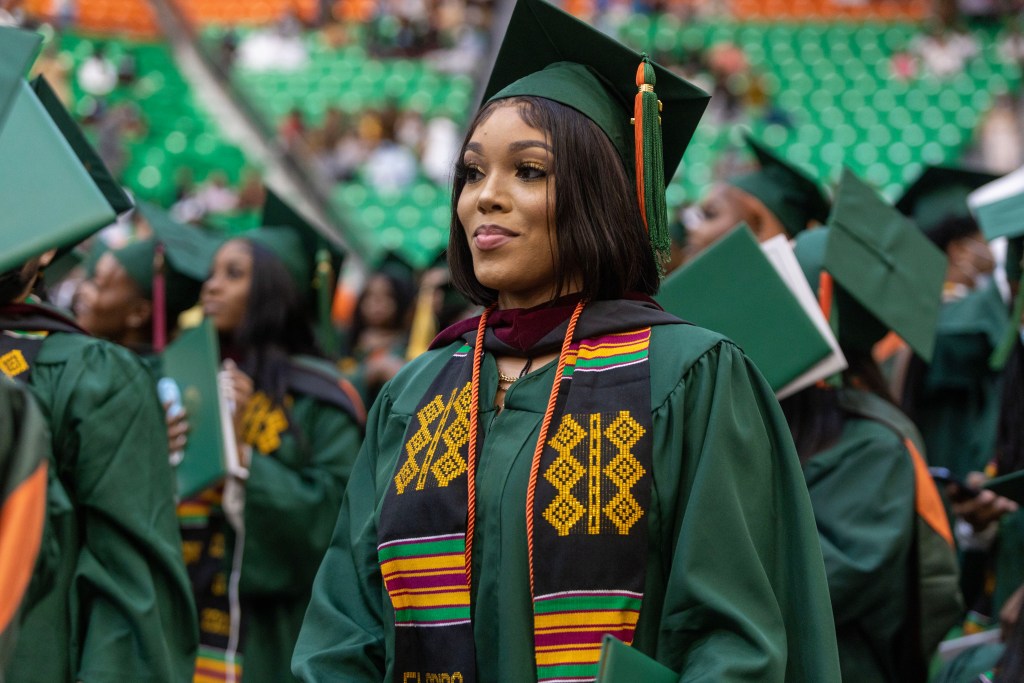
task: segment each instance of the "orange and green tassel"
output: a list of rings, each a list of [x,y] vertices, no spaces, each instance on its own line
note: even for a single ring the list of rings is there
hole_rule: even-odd
[[[660,110],[662,106],[654,90],[656,83],[655,69],[645,52],[636,74],[637,93],[635,97],[633,123],[634,127],[637,194],[642,215],[656,259],[660,266],[669,259],[671,241],[669,236],[665,195],[664,168]]]

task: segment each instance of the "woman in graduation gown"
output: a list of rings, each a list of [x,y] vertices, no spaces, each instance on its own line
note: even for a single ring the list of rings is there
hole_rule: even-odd
[[[328,362],[318,359],[306,297],[319,264],[317,253],[328,253],[307,225],[259,228],[220,246],[201,294],[202,309],[220,334],[222,352],[229,375],[241,469],[230,474],[225,485],[183,501],[179,508],[186,559],[199,612],[200,646],[195,679],[279,683],[290,679],[290,657],[308,600],[313,578],[328,543],[362,435],[363,411],[357,395]]]
[[[471,299],[488,307],[482,316],[449,329],[383,389],[369,417],[367,435],[297,643],[292,670],[305,681],[511,681],[594,680],[603,634],[611,634],[674,671],[680,680],[759,681],[838,680],[838,665],[821,557],[796,454],[771,390],[747,358],[728,340],[664,314],[648,297],[658,288],[657,267],[644,224],[667,251],[661,183],[672,173],[706,102],[704,93],[539,0],[519,0],[482,108],[472,124],[457,165],[449,255],[454,280]],[[649,213],[639,211],[633,149],[635,133],[643,135],[640,158],[654,159],[640,187],[650,189]],[[662,172],[657,98],[664,100],[666,171]],[[624,104],[636,95],[640,83],[636,132]],[[538,44],[540,36],[556,36],[558,45]]]
[[[887,253],[887,245],[909,243],[900,236],[917,230],[847,171],[839,187],[829,227],[812,230],[797,237],[794,251],[810,284],[817,289],[826,316],[838,320],[838,339],[850,366],[838,381],[808,388],[781,402],[801,459],[819,533],[833,609],[843,681],[874,682],[927,681],[928,662],[936,646],[962,615],[954,542],[938,490],[928,474],[921,438],[912,422],[896,406],[871,355],[872,346],[890,330],[885,321],[900,320],[897,332],[927,356],[935,321],[926,315],[908,316],[891,309],[893,300],[915,307],[922,300],[934,299],[932,310],[937,313],[940,280],[903,273],[886,281],[900,288],[898,297],[888,291],[874,298],[864,297],[846,275],[853,272],[862,281],[880,270],[872,267],[873,259],[907,262],[901,253]],[[860,240],[867,248],[846,249],[843,240]],[[866,286],[883,288],[888,285],[877,281]]]

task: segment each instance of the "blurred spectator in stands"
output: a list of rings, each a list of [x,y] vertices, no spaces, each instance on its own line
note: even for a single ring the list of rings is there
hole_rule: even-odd
[[[238,211],[255,211],[261,209],[265,202],[265,187],[262,175],[257,168],[248,167],[243,172],[241,184],[238,192],[237,203],[236,207]]]
[[[53,7],[53,14],[56,28],[58,32],[62,32],[70,28],[74,25],[77,11],[76,0],[54,0]]]
[[[290,71],[297,70],[305,66],[308,60],[308,54],[300,32],[294,32],[289,28],[290,22],[282,20],[273,30],[255,31],[247,35],[239,42],[237,50],[237,62],[243,68],[254,71]]]
[[[179,202],[189,197],[194,193],[195,187],[195,182],[193,170],[190,166],[185,165],[178,167],[174,181],[174,201]]]
[[[910,48],[920,59],[924,70],[938,77],[950,77],[962,72],[967,62],[978,54],[979,49],[975,40],[968,34],[951,29],[939,27],[916,39]]]
[[[235,209],[238,204],[238,194],[229,186],[228,179],[225,173],[221,171],[213,171],[194,197],[206,213],[226,213]]]
[[[0,0],[0,26],[21,27],[24,23],[24,11],[22,7],[22,0]]]
[[[421,160],[424,172],[430,180],[439,185],[445,186],[452,180],[451,175],[461,142],[461,135],[458,125],[449,117],[443,115],[433,117],[427,122],[424,136]]]
[[[130,52],[125,52],[121,57],[117,65],[117,78],[119,86],[130,86],[135,82],[137,75],[137,64],[135,56]]]
[[[707,53],[707,66],[714,80],[710,110],[719,122],[732,122],[743,112],[742,105],[743,99],[746,95],[746,88],[750,81],[750,72],[748,60],[742,49],[731,43],[725,42],[712,46]]]
[[[72,97],[69,80],[71,70],[72,60],[68,54],[61,52],[59,44],[59,40],[56,36],[47,42],[40,56],[35,63],[33,69],[33,74],[43,76],[47,81],[64,106],[70,108],[72,103]]]
[[[95,97],[102,97],[110,93],[116,86],[118,82],[118,74],[117,67],[106,55],[105,45],[97,45],[92,54],[79,66],[76,76],[78,84],[84,92]]]
[[[114,177],[120,177],[127,162],[127,156],[125,148],[127,141],[144,133],[145,125],[135,104],[125,102],[109,107],[100,107],[97,111],[94,121],[97,133],[97,151]]]
[[[278,127],[278,137],[283,146],[287,149],[291,149],[303,139],[307,132],[307,128],[302,109],[295,105],[282,120]]]
[[[1003,94],[997,97],[992,108],[986,116],[981,126],[979,143],[983,167],[998,175],[1008,173],[1020,167],[1024,161],[1022,157],[1022,148],[1024,144],[1021,137],[1017,113],[1011,96]]]
[[[238,47],[238,36],[234,29],[229,26],[221,35],[218,40],[217,45],[216,61],[220,69],[225,73],[229,73],[234,63]]]
[[[380,115],[381,135],[376,145],[372,146],[363,168],[363,173],[367,181],[380,193],[399,193],[416,179],[418,168],[417,159],[412,150],[400,144],[396,137],[396,128],[398,121],[398,113],[395,106],[391,106]]]

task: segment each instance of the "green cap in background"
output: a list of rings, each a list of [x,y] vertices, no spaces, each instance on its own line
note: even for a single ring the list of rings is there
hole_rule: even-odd
[[[317,328],[317,338],[324,351],[332,357],[340,351],[340,341],[331,321],[331,309],[339,272],[345,254],[339,240],[331,240],[317,230],[295,210],[270,189],[266,187],[266,199],[262,215],[262,227],[248,231],[239,236],[267,248],[284,264],[301,296],[306,296]]]
[[[58,249],[75,244],[116,219],[115,212],[26,81],[22,80],[14,84],[16,91],[13,103],[0,131],[0,212],[3,218],[0,234],[0,272],[8,270],[50,249]]]
[[[1001,340],[990,358],[990,368],[1000,371],[1005,365],[1016,343],[1021,316],[1024,311],[1024,297],[1021,292],[1024,288],[1024,275],[1021,262],[1024,250],[1024,167],[979,188],[969,195],[968,204],[976,216],[985,237],[990,240],[1002,237],[1009,238],[1005,264],[1007,277],[1010,283],[1018,283],[1018,291]]]
[[[0,26],[0,127],[1,129],[20,88],[20,83],[24,81],[42,46],[43,36],[39,33]]]
[[[621,158],[629,178],[636,179],[642,169],[641,197],[637,197],[654,252],[664,259],[670,249],[664,187],[671,179],[710,99],[705,92],[573,16],[541,0],[517,0],[483,96],[485,102],[520,96],[537,96],[571,107],[593,121],[607,136]]]
[[[32,82],[32,89],[81,162],[105,197],[116,214],[122,214],[132,209],[134,204],[122,187],[114,178],[98,154],[89,143],[84,134],[43,76],[38,76]]]
[[[800,169],[784,160],[762,143],[747,134],[745,139],[757,158],[759,168],[752,172],[729,179],[726,183],[751,195],[763,203],[780,221],[790,237],[794,237],[807,228],[811,220],[822,224],[827,220],[829,212],[829,202],[819,185]]]
[[[776,392],[829,355],[831,348],[762,250],[748,227],[742,226],[730,232],[690,262],[666,278],[656,299],[668,311],[690,322],[720,333],[735,341],[753,361]]]
[[[922,231],[929,232],[949,217],[964,217],[970,214],[967,204],[967,197],[975,189],[996,179],[997,176],[984,172],[948,166],[928,166],[922,173],[904,192],[895,205],[898,210],[913,220]]]
[[[812,288],[818,291],[821,271],[830,272],[835,284],[831,315],[834,328],[838,325],[838,338],[844,349],[867,352],[890,330],[895,331],[927,362],[933,351],[947,258],[916,227],[848,169],[844,169],[827,227],[806,232],[797,238],[794,251]]]

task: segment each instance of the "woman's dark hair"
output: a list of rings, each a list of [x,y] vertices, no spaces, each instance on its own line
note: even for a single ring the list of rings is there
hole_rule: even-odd
[[[1007,474],[1024,469],[1024,431],[1021,427],[1024,416],[1024,347],[1018,339],[1003,372],[1003,387],[996,441],[996,465],[999,474]]]
[[[386,280],[389,284],[396,308],[394,317],[389,323],[389,329],[396,330],[407,330],[409,322],[409,316],[416,297],[416,291],[415,284],[410,280],[384,269],[376,271],[370,278],[380,277]],[[350,326],[346,353],[351,356],[356,348],[360,337],[368,325],[362,312],[362,306],[367,293],[366,287],[357,299],[352,325]]]
[[[592,121],[574,109],[544,98],[530,96],[498,100],[483,107],[470,126],[457,159],[453,185],[448,259],[453,283],[471,302],[487,306],[497,300],[498,292],[481,284],[475,276],[470,248],[457,212],[459,198],[466,183],[465,152],[474,130],[500,106],[516,106],[524,122],[546,134],[552,145],[552,174],[555,180],[556,194],[553,228],[556,294],[564,293],[570,283],[578,279],[583,297],[594,299],[615,299],[630,291],[653,295],[659,288],[659,274],[636,199],[636,191],[617,152],[604,132]]]
[[[950,245],[954,241],[980,233],[980,229],[975,219],[969,216],[950,216],[924,232],[925,236],[945,253]]]
[[[317,347],[308,308],[283,263],[265,246],[246,240],[251,247],[253,264],[248,304],[242,320],[231,341],[232,347],[240,357],[239,367],[253,379],[256,388],[267,393],[276,404],[281,405],[286,394],[289,368],[289,357],[296,354],[321,355]]]
[[[818,453],[830,447],[839,439],[849,413],[840,405],[838,393],[833,388],[812,386],[784,399],[780,403],[790,429],[801,463],[805,463]],[[869,352],[843,349],[849,366],[843,373],[843,384],[871,392],[891,403],[894,403],[881,371]]]
[[[0,304],[5,304],[13,302],[15,298],[21,296],[25,291],[29,284],[39,271],[38,265],[38,261],[32,261],[35,265],[31,268],[25,268],[28,262],[21,264],[11,269],[0,274]]]

